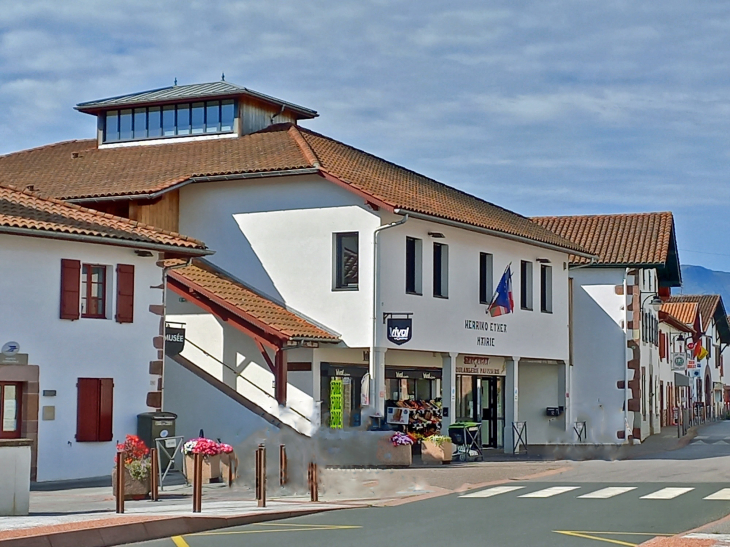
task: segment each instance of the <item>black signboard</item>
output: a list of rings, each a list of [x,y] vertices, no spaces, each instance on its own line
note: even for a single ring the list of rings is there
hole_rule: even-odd
[[[412,334],[412,318],[393,318],[391,317],[387,319],[387,339],[391,342],[397,345],[401,345],[406,343],[411,340]]]
[[[165,354],[168,356],[175,356],[182,352],[185,344],[185,329],[183,328],[166,326],[165,333]]]
[[[385,375],[385,379],[418,379],[433,380],[442,378],[442,371],[439,369],[430,369],[426,370],[422,369],[400,369],[386,368]]]

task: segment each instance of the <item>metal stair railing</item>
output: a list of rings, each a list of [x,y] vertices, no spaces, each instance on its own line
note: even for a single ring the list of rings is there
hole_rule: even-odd
[[[187,345],[188,343],[200,351],[205,355],[234,373],[238,377],[242,379],[258,390],[270,399],[274,400],[278,403],[275,397],[247,378],[234,368],[212,355],[204,349],[190,340],[188,337],[185,341]],[[311,420],[299,411],[292,407],[287,405],[286,408],[290,410],[311,424]]]

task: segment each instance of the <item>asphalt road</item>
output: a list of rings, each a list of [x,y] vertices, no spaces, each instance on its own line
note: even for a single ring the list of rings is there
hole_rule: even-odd
[[[293,544],[297,547],[392,545],[398,547],[433,545],[476,545],[492,547],[523,546],[587,547],[600,544],[637,545],[658,535],[673,535],[721,518],[730,513],[730,422],[704,427],[697,441],[682,449],[640,459],[616,462],[580,462],[564,474],[534,481],[514,481],[495,491],[492,487],[415,502],[395,507],[346,510],[143,543],[144,547],[252,547]]]

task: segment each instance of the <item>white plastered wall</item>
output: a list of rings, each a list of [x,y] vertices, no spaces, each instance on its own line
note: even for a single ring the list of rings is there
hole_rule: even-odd
[[[156,377],[149,376],[149,363],[157,358],[157,351],[153,346],[153,338],[159,334],[160,317],[149,312],[149,305],[162,303],[162,290],[150,288],[161,284],[163,271],[155,265],[156,258],[140,258],[130,248],[0,234],[0,344],[11,340],[20,343],[22,353],[29,353],[29,362],[40,367],[40,389],[38,445],[38,481],[73,479],[110,475],[113,465],[116,441],[123,441],[126,434],[136,432],[136,414],[152,410],[145,405],[147,392],[156,390]],[[61,258],[79,260],[83,263],[108,265],[108,319],[63,320],[59,319]],[[113,440],[108,442],[76,442],[77,381],[79,377],[114,378]],[[120,324],[113,320],[114,308],[112,295],[116,294],[116,265],[121,263],[135,265],[134,323]],[[55,420],[41,420],[42,406],[55,406]],[[56,397],[43,397],[42,390],[56,390]]]

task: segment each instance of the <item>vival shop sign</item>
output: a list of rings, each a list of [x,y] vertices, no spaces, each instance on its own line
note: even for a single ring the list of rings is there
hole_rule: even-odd
[[[391,342],[397,345],[403,345],[412,339],[412,318],[395,318],[389,317],[387,320],[387,339]]]
[[[165,354],[168,356],[174,356],[179,354],[183,351],[185,343],[185,328],[167,326],[165,330]]]

